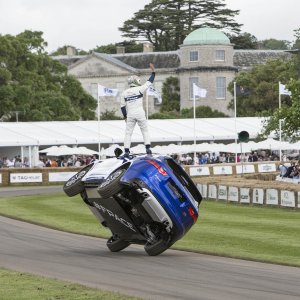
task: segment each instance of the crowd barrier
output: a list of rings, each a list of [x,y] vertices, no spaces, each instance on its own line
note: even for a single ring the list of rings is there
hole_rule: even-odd
[[[59,168],[14,168],[0,169],[0,186],[8,186],[41,185],[49,185],[62,184],[68,180],[72,176],[78,172],[82,168],[69,168],[61,167]]]
[[[66,181],[82,168],[67,167],[51,168],[45,167],[43,168],[6,168],[0,169],[0,186],[19,185],[39,185],[58,184]],[[267,162],[269,163],[237,164],[221,164],[209,165],[187,166],[184,167],[191,177],[196,176],[225,175],[230,175],[275,172],[278,168],[275,162]]]
[[[294,208],[300,208],[300,192],[283,189],[270,188],[242,187],[234,186],[234,184],[228,185],[223,184],[197,183],[197,186],[204,198],[240,203],[263,205],[269,205]],[[82,168],[69,167],[71,168],[16,168],[0,169],[0,186],[41,185],[62,184]],[[186,171],[190,174],[191,178],[214,175],[230,175],[264,173],[273,172],[277,170],[277,163],[271,162],[269,163],[237,164],[229,165],[225,164],[197,166],[185,166]]]
[[[275,172],[279,170],[278,169],[279,162],[267,162],[263,163],[260,162],[256,163],[249,163],[227,164],[204,165],[194,166],[187,166],[185,167],[188,171],[191,177],[196,176],[224,175],[240,175],[244,174],[265,173]]]
[[[269,205],[294,208],[300,208],[300,192],[286,189],[282,187],[275,188],[251,187],[234,186],[234,184],[228,185],[224,184],[197,183],[198,188],[204,198],[246,204]],[[263,163],[260,162],[256,163],[251,163],[228,165],[191,166],[187,170],[192,178],[195,177],[199,178],[208,176],[225,175],[259,175],[278,172],[278,168],[279,162],[269,162]]]
[[[234,202],[243,204],[247,204],[266,205],[284,207],[300,209],[300,192],[283,189],[269,188],[261,188],[239,187],[232,185],[227,186],[223,184],[205,184],[197,183],[197,187],[204,198],[219,200],[230,202]]]

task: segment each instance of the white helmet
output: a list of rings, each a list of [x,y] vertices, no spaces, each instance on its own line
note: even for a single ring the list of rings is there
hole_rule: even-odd
[[[130,76],[128,79],[128,83],[130,87],[140,86],[141,85],[140,78],[138,76],[134,75]]]

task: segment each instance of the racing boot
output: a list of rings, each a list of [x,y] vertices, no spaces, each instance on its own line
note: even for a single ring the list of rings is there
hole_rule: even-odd
[[[152,151],[150,147],[152,147],[150,145],[146,145],[146,153],[149,155],[153,154],[152,153]]]
[[[130,154],[130,152],[128,148],[125,148],[125,152],[124,156],[125,158],[129,158]]]

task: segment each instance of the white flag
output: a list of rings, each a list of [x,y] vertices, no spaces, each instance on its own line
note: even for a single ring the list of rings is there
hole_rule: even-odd
[[[291,92],[287,89],[286,89],[284,84],[279,83],[279,91],[280,95],[287,95],[291,96]]]
[[[99,84],[98,85],[98,96],[116,96],[118,93],[118,89],[113,89],[105,87]]]
[[[194,96],[198,96],[202,98],[205,98],[207,94],[207,90],[199,87],[194,83],[193,84],[193,94]]]
[[[158,100],[158,103],[162,103],[162,98],[160,93],[156,90],[155,90],[153,86],[150,86],[147,91],[148,95],[153,96]]]

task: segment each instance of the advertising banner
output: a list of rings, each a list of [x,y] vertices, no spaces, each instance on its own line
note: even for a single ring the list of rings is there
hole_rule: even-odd
[[[208,191],[207,184],[202,184],[202,190],[201,194],[203,198],[207,198]]]
[[[207,184],[202,184],[198,183],[197,186],[197,188],[201,194],[203,198],[207,198]]]
[[[78,172],[50,172],[49,175],[49,182],[65,182],[71,178],[71,177],[77,173]]]
[[[10,183],[33,183],[42,182],[42,173],[11,173],[10,176]]]
[[[266,189],[266,204],[269,205],[278,205],[279,203],[279,197],[278,190],[276,189]]]
[[[283,190],[281,190],[281,206],[288,207],[295,207],[295,192],[291,191]]]
[[[276,172],[276,167],[275,163],[270,163],[268,164],[259,164],[258,167],[258,171],[263,173],[264,172]]]
[[[240,203],[250,203],[250,188],[240,188]]]
[[[218,199],[221,200],[227,200],[227,186],[219,186],[218,191]]]
[[[199,176],[210,175],[209,167],[200,166],[198,167],[190,167],[189,172],[190,172],[190,176]]]
[[[252,203],[255,204],[263,204],[264,196],[264,190],[260,188],[254,188],[253,190],[252,199]]]
[[[217,189],[216,185],[209,185],[208,188],[208,198],[215,199],[217,199]]]
[[[229,175],[233,174],[232,170],[232,166],[214,166],[213,169],[214,175]]]
[[[236,187],[228,187],[228,201],[238,202],[238,188]]]
[[[255,169],[254,165],[236,165],[236,173],[238,174],[251,173],[255,173]]]

